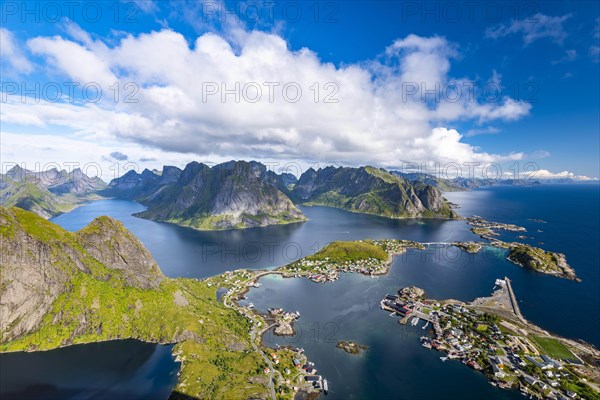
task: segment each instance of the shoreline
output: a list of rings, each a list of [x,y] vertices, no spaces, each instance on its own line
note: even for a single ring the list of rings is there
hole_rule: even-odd
[[[381,309],[394,312],[404,318],[398,322],[406,323],[410,318],[415,326],[422,319],[433,325],[420,340],[423,347],[446,353],[440,360],[456,359],[484,375],[492,385],[505,389],[519,389],[523,394],[541,398],[559,398],[573,390],[585,399],[584,393],[593,393],[592,398],[600,398],[600,351],[590,344],[584,342],[578,343],[551,333],[524,319],[513,303],[514,295],[510,287],[510,279],[496,279],[495,291],[489,296],[477,298],[468,303],[451,299],[437,300],[428,298],[423,290],[415,287],[406,287],[399,290],[397,296],[386,295],[381,302]],[[512,304],[512,313],[506,311],[506,304]],[[426,309],[435,309],[430,313],[422,313]],[[550,346],[549,341],[557,344]]]

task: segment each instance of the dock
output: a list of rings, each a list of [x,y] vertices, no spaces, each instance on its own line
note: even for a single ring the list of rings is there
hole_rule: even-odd
[[[505,277],[506,286],[509,294],[510,299],[514,314],[518,317],[521,322],[525,323],[526,321],[522,314],[521,313],[516,297],[512,288],[511,282],[509,278]]]

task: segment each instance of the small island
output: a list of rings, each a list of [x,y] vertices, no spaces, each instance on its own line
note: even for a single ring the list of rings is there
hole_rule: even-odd
[[[567,263],[565,255],[561,253],[546,251],[542,249],[524,244],[512,243],[509,248],[509,252],[507,259],[512,262],[523,267],[547,274],[553,275],[573,280],[582,281],[576,275],[574,269]]]
[[[341,341],[337,343],[336,347],[341,349],[350,354],[354,355],[358,355],[364,351],[368,349],[368,346],[362,345],[352,341]]]
[[[469,242],[453,242],[452,245],[468,253],[476,253],[480,251],[483,247],[484,243],[468,241]]]
[[[523,232],[527,229],[516,225],[488,221],[483,218],[478,216],[467,218],[467,223],[472,226],[471,231],[484,239],[488,240],[492,246],[508,250],[507,260],[515,264],[534,271],[558,277],[572,280],[581,281],[576,275],[575,270],[567,263],[565,254],[548,251],[524,243],[514,242],[507,242],[497,239],[498,234],[494,229],[499,229],[518,232]],[[456,242],[452,244],[470,253],[477,253],[484,245],[478,242]],[[519,234],[518,239],[526,239],[527,237]]]
[[[367,275],[381,275],[388,272],[394,255],[403,254],[408,248],[425,249],[425,245],[421,243],[407,240],[385,239],[387,240],[362,240],[343,242],[334,242],[329,244],[315,254],[301,259],[278,269],[277,272],[286,277],[298,277],[305,276],[315,282],[319,283],[338,280],[340,272],[355,272]]]

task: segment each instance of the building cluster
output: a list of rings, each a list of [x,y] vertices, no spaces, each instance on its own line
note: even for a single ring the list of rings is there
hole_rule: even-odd
[[[404,288],[396,295],[387,295],[381,302],[381,308],[403,317],[399,322],[426,320],[425,327],[431,326],[431,330],[425,331],[433,334],[420,337],[423,347],[439,350],[444,353],[442,360],[455,359],[472,368],[483,372],[488,376],[492,385],[504,388],[520,389],[524,395],[547,399],[570,399],[580,397],[570,389],[581,380],[569,367],[569,361],[558,360],[538,350],[526,336],[517,335],[506,329],[501,329],[502,324],[497,317],[458,303],[441,304],[423,298],[423,292],[415,288]]]

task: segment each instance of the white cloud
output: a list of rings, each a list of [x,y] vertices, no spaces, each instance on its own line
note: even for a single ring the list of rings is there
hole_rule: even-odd
[[[581,175],[576,175],[575,173],[568,171],[564,171],[555,173],[545,169],[541,169],[534,172],[523,172],[522,178],[535,179],[539,180],[550,179],[567,179],[567,178],[578,181],[583,181],[598,180],[598,178],[592,178],[587,176]]]
[[[474,129],[468,130],[465,134],[465,136],[469,137],[481,135],[487,135],[496,134],[500,132],[500,130],[499,129],[492,126],[487,127],[479,129]]]
[[[286,41],[278,35],[255,31],[246,31],[237,35],[236,44],[214,33],[202,34],[191,46],[181,34],[167,30],[123,37],[115,46],[93,39],[78,27],[69,24],[67,31],[74,41],[57,36],[31,38],[27,44],[32,52],[49,60],[57,73],[81,83],[98,82],[106,95],[96,104],[84,104],[23,101],[11,95],[1,109],[3,121],[25,125],[58,125],[75,131],[79,137],[135,143],[171,154],[188,154],[185,158],[202,158],[209,154],[217,157],[322,161],[326,160],[352,164],[394,165],[402,160],[419,162],[452,161],[494,161],[521,159],[524,155],[518,152],[504,155],[488,153],[467,144],[456,130],[442,127],[457,121],[472,120],[482,123],[499,120],[512,121],[528,114],[531,105],[503,96],[497,102],[481,103],[465,95],[456,100],[422,101],[420,95],[407,96],[404,86],[407,82],[422,84],[428,89],[458,81],[450,76],[451,60],[460,56],[457,47],[440,37],[426,38],[412,35],[394,42],[379,60],[340,66],[322,62],[316,54],[308,49],[290,50]],[[110,87],[116,82],[122,87],[130,81],[138,86],[137,103],[113,101]],[[302,95],[297,102],[285,101],[283,87],[290,83],[301,87]],[[234,89],[236,84],[250,89],[238,103],[231,93],[221,100],[222,88]],[[206,96],[207,85],[213,83],[220,93]],[[251,102],[257,86],[263,91],[260,101]],[[268,82],[277,82],[271,102]],[[338,102],[324,103],[328,94]],[[320,90],[315,103],[315,82]],[[495,71],[492,80],[499,82],[500,76]]]
[[[485,33],[487,37],[495,39],[511,35],[518,34],[522,35],[523,41],[526,46],[540,39],[549,38],[557,43],[561,44],[568,35],[562,24],[572,16],[570,13],[562,16],[550,16],[538,13],[530,18],[521,20],[512,20],[509,25],[501,24],[488,28]]]
[[[561,58],[557,60],[552,61],[553,66],[554,65],[573,61],[576,59],[577,54],[576,50],[572,49],[568,50],[566,50],[565,54],[566,55]]]
[[[0,59],[6,66],[10,68],[10,72],[16,74],[23,73],[27,74],[33,71],[33,66],[22,52],[20,47],[17,43],[12,32],[4,28],[0,28]]]

